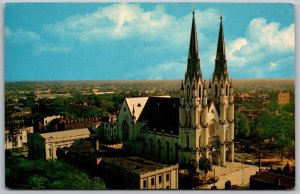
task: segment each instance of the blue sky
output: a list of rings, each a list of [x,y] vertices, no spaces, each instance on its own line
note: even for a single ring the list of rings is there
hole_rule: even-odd
[[[219,26],[219,16],[223,16],[227,61],[230,78],[234,79],[249,78],[295,78],[295,36],[294,5],[278,3],[271,4],[253,3],[120,3],[10,3],[5,6],[4,20],[5,30],[5,81],[46,80],[128,80],[161,79],[183,79],[185,72],[192,18],[192,10],[194,6],[196,11],[195,17],[197,28],[201,65],[201,69],[205,79],[210,79],[213,72]]]

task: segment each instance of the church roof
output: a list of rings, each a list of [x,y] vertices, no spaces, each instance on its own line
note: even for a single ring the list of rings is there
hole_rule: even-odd
[[[144,108],[146,103],[147,103],[149,97],[134,97],[132,98],[125,98],[127,104],[129,109],[132,116],[134,115],[137,120],[138,120],[140,115]]]
[[[179,98],[153,97],[149,97],[149,98],[145,107],[139,119],[139,121],[146,121],[147,123],[146,127],[148,127],[148,130],[154,131],[154,127],[157,132],[162,132],[162,128],[164,131],[164,133],[171,133],[171,129],[174,135],[178,135],[179,133],[179,104],[180,100]]]

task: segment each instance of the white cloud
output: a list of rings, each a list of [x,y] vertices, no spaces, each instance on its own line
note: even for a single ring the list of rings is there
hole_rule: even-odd
[[[236,66],[243,66],[251,64],[259,64],[262,60],[266,60],[273,56],[278,56],[289,53],[293,54],[295,47],[295,26],[296,25],[292,24],[284,28],[280,28],[280,24],[276,22],[267,23],[264,18],[254,18],[249,24],[245,33],[245,37],[241,37],[228,41],[227,58],[231,65]],[[269,68],[265,65],[258,68]]]
[[[274,71],[278,69],[278,64],[273,62],[272,61],[269,65],[268,70],[273,71]]]
[[[40,36],[34,32],[25,30],[21,28],[19,28],[15,30],[10,29],[8,26],[5,26],[5,32],[4,30],[5,36],[5,38],[9,41],[13,41],[11,42],[17,44],[28,43],[33,41],[37,41],[40,40]]]
[[[295,26],[296,25],[292,24],[286,28],[280,29],[280,23],[276,22],[267,23],[265,18],[254,18],[250,23],[247,30],[248,30],[249,39],[253,42],[259,44],[260,44],[261,49],[263,47],[266,49],[270,49],[271,52],[284,52],[293,51],[295,48]]]
[[[64,39],[67,38],[77,39],[82,42],[87,42],[101,40],[105,40],[122,39],[132,37],[140,38],[145,41],[160,40],[167,42],[170,44],[180,44],[178,45],[186,44],[189,36],[189,32],[191,21],[191,14],[178,18],[171,15],[167,14],[162,6],[157,5],[154,10],[147,11],[142,9],[138,4],[131,4],[122,3],[118,4],[113,4],[109,6],[98,8],[95,12],[88,14],[69,17],[62,21],[49,25],[45,26],[45,31],[46,30],[59,36]],[[205,29],[208,30],[214,29],[219,26],[214,24],[218,23],[219,11],[215,9],[208,9],[204,11],[196,11],[196,15],[197,27],[200,27],[201,31]],[[204,39],[199,30],[198,31],[199,37],[204,40]]]
[[[142,74],[148,78],[146,79],[152,79],[150,80],[157,79],[177,79],[183,76],[183,72],[185,72],[186,67],[186,63],[182,62],[171,61],[167,61],[155,66],[149,66],[145,68],[142,72]]]

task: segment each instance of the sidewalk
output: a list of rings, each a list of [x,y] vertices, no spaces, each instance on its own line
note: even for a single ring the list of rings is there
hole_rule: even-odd
[[[215,173],[216,179],[219,181],[215,184],[217,187],[217,189],[224,189],[225,187],[225,182],[229,180],[231,181],[231,185],[236,185],[246,187],[248,187],[250,182],[250,176],[255,174],[259,169],[259,167],[257,166],[245,164],[234,162],[232,163],[226,163],[226,167],[214,166],[213,165],[213,169],[215,169]],[[212,171],[207,174],[207,179],[214,177],[214,172]],[[214,184],[209,184],[211,185],[206,185],[201,188],[203,189],[210,189]]]

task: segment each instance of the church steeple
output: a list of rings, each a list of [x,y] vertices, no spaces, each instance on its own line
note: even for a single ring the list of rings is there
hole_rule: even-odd
[[[225,45],[223,28],[222,23],[222,15],[220,18],[220,25],[218,41],[216,56],[215,63],[215,67],[213,75],[213,79],[214,81],[216,77],[218,82],[219,81],[223,76],[223,79],[227,77],[228,77],[227,68],[227,63],[225,49]]]
[[[189,50],[188,57],[188,62],[187,73],[190,77],[190,78],[194,76],[195,74],[197,77],[201,76],[200,63],[200,61],[198,53],[198,44],[196,26],[195,17],[195,13],[193,10],[193,15],[191,31],[190,40]]]

